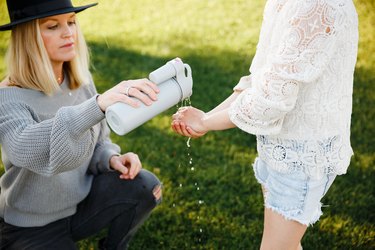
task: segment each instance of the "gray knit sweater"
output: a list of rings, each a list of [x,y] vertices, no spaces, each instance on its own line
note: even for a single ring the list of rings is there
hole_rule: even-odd
[[[0,88],[0,138],[1,150],[5,171],[0,180],[0,216],[9,224],[25,227],[42,226],[75,213],[77,204],[88,195],[94,175],[110,170],[109,165],[109,158],[120,151],[118,146],[112,143],[109,138],[109,130],[104,118],[105,118],[96,101],[96,91],[93,83],[83,86],[76,90],[68,89],[67,82],[63,82],[61,91],[51,97],[38,91],[13,87]]]

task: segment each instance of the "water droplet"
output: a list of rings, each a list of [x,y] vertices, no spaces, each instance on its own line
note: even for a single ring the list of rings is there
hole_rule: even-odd
[[[193,167],[191,167],[191,171],[194,171],[196,169]]]
[[[186,143],[188,148],[190,148],[190,143],[191,137],[189,137]]]
[[[203,204],[205,202],[203,200],[199,200],[198,202],[199,204]]]
[[[197,186],[199,184],[196,183],[193,185]]]
[[[198,186],[197,188],[198,192],[200,189]]]
[[[201,227],[199,231],[202,233],[203,231],[203,229]]]
[[[187,98],[183,100],[183,105],[186,106],[191,106],[192,105],[190,97]]]
[[[181,182],[179,185],[180,189],[182,186]]]
[[[175,203],[174,202],[172,206],[175,207]]]

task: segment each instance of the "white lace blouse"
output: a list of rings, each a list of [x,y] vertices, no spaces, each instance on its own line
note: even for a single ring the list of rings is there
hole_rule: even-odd
[[[284,173],[303,171],[316,179],[326,174],[345,174],[353,153],[350,143],[350,124],[352,109],[353,75],[357,56],[358,36],[358,18],[353,2],[349,0],[268,0],[265,7],[262,27],[256,53],[250,68],[250,75],[243,77],[235,88],[243,91],[232,105],[229,112],[231,121],[244,131],[257,135],[257,146],[259,157],[274,169]]]

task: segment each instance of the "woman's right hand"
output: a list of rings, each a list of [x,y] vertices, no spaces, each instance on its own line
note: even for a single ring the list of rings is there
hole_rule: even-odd
[[[118,84],[97,97],[97,101],[100,108],[104,113],[108,107],[117,102],[122,102],[130,105],[134,107],[139,107],[139,101],[143,102],[147,106],[151,105],[153,102],[157,100],[157,94],[159,91],[157,85],[145,78],[143,79],[131,80],[123,81]],[[133,96],[135,98],[129,98]]]

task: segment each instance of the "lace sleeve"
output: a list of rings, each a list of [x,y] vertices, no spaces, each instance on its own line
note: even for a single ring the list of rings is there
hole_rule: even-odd
[[[246,89],[251,87],[251,75],[249,75],[241,77],[240,81],[239,82],[233,89],[235,91],[242,91]]]
[[[336,14],[335,9],[324,1],[297,1],[298,6],[291,6],[292,8],[285,11],[278,21],[282,23],[278,26],[267,27],[271,31],[264,33],[273,37],[267,50],[262,52],[266,58],[264,64],[254,69],[252,73],[252,87],[243,91],[232,105],[229,112],[230,118],[240,129],[253,134],[278,134],[281,129],[285,115],[293,109],[296,103],[300,84],[313,83],[322,73],[333,54],[337,38],[336,33],[339,23]],[[272,13],[276,15],[282,13]]]

